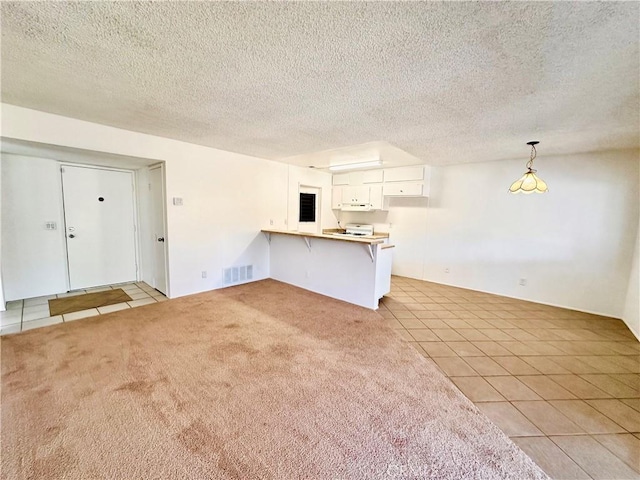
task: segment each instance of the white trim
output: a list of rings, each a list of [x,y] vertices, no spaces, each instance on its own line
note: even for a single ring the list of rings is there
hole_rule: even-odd
[[[469,290],[475,292],[484,293],[516,300],[519,300],[542,305],[570,310],[609,318],[613,318],[617,320],[623,320],[620,318],[611,316],[610,314],[603,313],[587,310],[551,303],[544,302],[528,298],[512,296],[486,290],[481,290],[448,283],[435,281],[430,279],[410,277],[401,275],[395,275],[393,276],[408,278],[416,280],[428,282],[440,285],[448,286],[465,290]]]
[[[169,261],[169,237],[167,225],[168,225],[167,217],[166,192],[166,177],[165,162],[161,162],[148,166],[147,169],[150,175],[151,170],[160,169],[161,177],[161,196],[162,200],[161,204],[162,208],[162,216],[164,240],[164,250],[165,288],[166,292],[161,292],[168,298],[170,298],[170,290]],[[155,255],[154,257],[154,263],[155,261]],[[158,288],[155,285],[154,288]]]

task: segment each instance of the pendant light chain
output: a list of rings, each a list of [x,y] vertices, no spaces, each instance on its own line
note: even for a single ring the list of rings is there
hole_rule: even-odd
[[[532,141],[526,143],[531,146],[530,158],[526,165],[527,170],[524,175],[513,183],[509,189],[509,192],[515,194],[522,193],[526,194],[535,193],[544,193],[549,191],[546,183],[536,175],[536,171],[533,167],[533,162],[537,155],[537,151],[535,145],[539,143],[538,141]]]
[[[527,163],[526,166],[529,171],[535,172],[537,171],[532,169],[534,159],[535,159],[537,155],[537,151],[535,147],[535,145],[531,145],[532,151],[531,149],[530,159]]]

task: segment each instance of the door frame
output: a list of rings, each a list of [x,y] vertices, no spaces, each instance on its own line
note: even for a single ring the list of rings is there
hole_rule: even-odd
[[[62,233],[64,237],[64,249],[66,261],[65,263],[66,279],[66,284],[67,292],[71,291],[70,284],[69,258],[68,253],[66,215],[64,200],[64,184],[62,170],[65,167],[74,167],[113,171],[128,173],[132,174],[132,190],[134,217],[134,246],[135,256],[136,282],[140,282],[140,261],[141,255],[139,237],[139,213],[137,197],[137,172],[132,169],[119,168],[97,165],[93,165],[68,162],[58,162],[60,169],[60,178],[63,214],[62,219],[63,226]]]
[[[167,298],[171,298],[170,295],[169,257],[169,241],[170,241],[167,228],[167,208],[166,185],[166,176],[165,161],[147,166],[147,171],[150,179],[151,170],[159,169],[161,178],[161,200],[162,214],[161,216],[163,224],[164,238],[165,238],[164,245],[164,259],[165,281],[165,287],[166,291],[164,294]],[[155,268],[155,254],[154,257],[154,270]]]

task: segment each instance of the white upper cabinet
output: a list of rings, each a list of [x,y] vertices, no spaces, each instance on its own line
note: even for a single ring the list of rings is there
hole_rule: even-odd
[[[376,170],[371,170],[362,172],[362,184],[382,183],[384,178],[384,171],[380,169]]]
[[[375,170],[361,171],[337,174],[334,174],[332,178],[332,185],[349,185],[353,186],[366,184],[379,183],[383,183],[384,173],[382,169]]]
[[[332,197],[331,208],[334,209],[341,209],[342,205],[342,191],[343,187],[339,186],[334,186],[332,189]]]
[[[384,171],[384,178],[385,182],[423,181],[425,178],[425,166],[412,166],[410,167],[401,167],[386,169]]]
[[[388,210],[387,205],[385,205],[383,194],[383,185],[373,185],[369,187],[370,191],[370,200],[371,210]]]
[[[427,166],[413,166],[409,167],[401,167],[385,169],[384,174],[384,179],[383,196],[420,196],[424,197],[429,196],[430,188],[430,173],[431,167]]]
[[[348,173],[343,173],[339,174],[333,174],[332,179],[332,184],[335,185],[349,185],[350,174]]]
[[[370,186],[346,186],[342,187],[342,204],[366,204],[370,203]]]
[[[396,183],[385,184],[383,187],[383,196],[424,196],[424,185],[419,183],[412,183],[398,182]]]
[[[337,209],[345,208],[350,204],[370,204],[370,210],[388,210],[388,203],[384,197],[402,196],[407,197],[424,197],[429,196],[430,184],[430,167],[426,165],[401,167],[333,174],[332,208]]]

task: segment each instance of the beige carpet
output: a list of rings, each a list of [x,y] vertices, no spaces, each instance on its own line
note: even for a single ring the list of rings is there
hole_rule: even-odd
[[[376,313],[269,280],[3,337],[1,349],[2,377],[2,478],[107,478],[111,479],[306,478],[427,478],[450,479],[477,478],[546,478],[545,474],[441,374],[387,328]]]
[[[99,292],[77,295],[49,300],[49,304],[50,316],[54,316],[100,307],[131,301],[132,299],[126,294],[122,288],[118,288]]]

